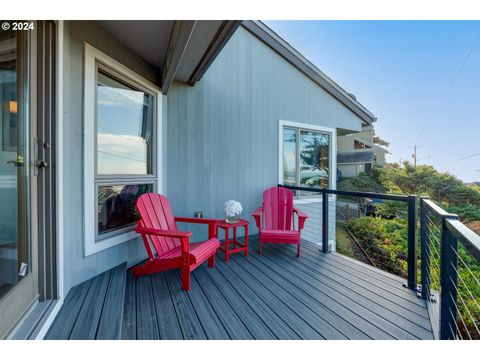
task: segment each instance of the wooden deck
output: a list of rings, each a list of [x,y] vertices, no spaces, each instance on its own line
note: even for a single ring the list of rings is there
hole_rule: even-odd
[[[294,246],[284,245],[265,245],[263,257],[258,255],[257,242],[253,236],[249,258],[245,258],[243,254],[234,254],[227,265],[219,254],[215,270],[202,266],[193,271],[191,291],[181,291],[178,271],[171,271],[135,279],[127,271],[125,292],[121,280],[114,281],[114,274],[121,271],[119,267],[71,290],[62,309],[47,335],[51,339],[79,338],[166,339],[432,339],[431,325],[425,303],[414,292],[403,287],[404,279],[389,274],[335,253],[323,254],[319,252],[319,247],[306,241],[302,242],[302,256],[296,259]],[[124,291],[123,314],[119,314],[119,297]]]

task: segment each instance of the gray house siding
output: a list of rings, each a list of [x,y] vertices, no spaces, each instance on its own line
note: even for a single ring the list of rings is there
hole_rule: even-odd
[[[279,119],[335,128],[357,131],[361,130],[361,119],[344,106],[244,28],[239,28],[199,83],[193,88],[180,83],[174,83],[169,92],[167,102],[167,194],[172,203],[175,213],[181,216],[193,216],[195,211],[202,210],[205,217],[223,217],[223,203],[230,198],[240,201],[244,208],[243,217],[252,221],[251,214],[260,204],[263,190],[278,183]],[[195,240],[207,233],[195,226]],[[250,232],[256,233],[255,225],[251,223]]]
[[[229,199],[240,200],[244,207],[243,217],[251,220],[251,213],[260,203],[263,190],[278,183],[278,128],[280,119],[328,127],[360,131],[361,120],[334,98],[246,30],[240,27],[203,77],[193,88],[177,81],[171,86],[168,96],[163,98],[163,134],[164,187],[177,216],[193,216],[195,211],[202,210],[205,217],[223,217],[223,202]],[[64,190],[64,289],[66,293],[72,287],[127,260],[130,266],[147,256],[140,240],[136,239],[88,256],[84,257],[83,211],[83,48],[86,41],[147,79],[158,84],[157,74],[152,66],[129,50],[92,22],[65,22],[64,65],[63,164]],[[198,240],[207,235],[204,226],[190,226],[195,231],[193,240]],[[252,221],[249,232],[257,232]]]
[[[66,21],[64,36],[64,83],[63,126],[64,146],[63,150],[64,206],[64,286],[65,294],[72,287],[100,273],[126,261],[133,263],[147,255],[140,240],[135,240],[110,248],[87,257],[84,256],[83,207],[83,84],[84,40],[117,60],[151,81],[156,83],[156,74],[153,68],[148,63],[131,52],[92,22],[84,21]],[[93,208],[85,211],[94,211]]]

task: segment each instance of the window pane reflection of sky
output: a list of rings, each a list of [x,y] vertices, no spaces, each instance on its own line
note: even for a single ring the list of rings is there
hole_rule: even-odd
[[[284,128],[284,135],[283,158],[284,184],[289,185],[296,185],[296,129]]]
[[[151,172],[149,155],[150,149],[150,138],[153,114],[152,102],[152,96],[141,91],[135,90],[104,74],[99,71],[98,75],[97,94],[98,99],[97,108],[97,172],[102,175],[113,174],[136,174],[143,175]]]

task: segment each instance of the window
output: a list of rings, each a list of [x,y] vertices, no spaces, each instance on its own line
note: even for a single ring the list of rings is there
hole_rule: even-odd
[[[303,124],[280,121],[280,127],[281,175],[280,182],[286,185],[321,188],[326,187],[332,187],[334,180],[331,169],[335,168],[332,156],[332,141],[335,137],[334,133],[335,129],[329,129]]]
[[[87,255],[99,251],[137,236],[132,230],[138,217],[135,210],[135,203],[139,196],[148,192],[161,191],[159,171],[161,167],[159,152],[161,135],[157,134],[160,122],[159,118],[161,102],[159,89],[113,59],[86,44],[85,53],[85,130],[85,152],[84,157],[85,179],[84,183],[85,201],[85,231]]]
[[[99,69],[97,75],[97,150],[97,175],[142,175],[153,174],[152,159],[152,143],[154,100],[154,96],[144,91],[125,84]]]
[[[365,163],[364,168],[365,175],[366,174],[370,176],[372,175],[372,164],[370,163]]]
[[[97,207],[98,235],[101,236],[116,230],[120,230],[128,227],[135,223],[137,216],[135,205],[137,198],[142,194],[153,191],[153,184],[134,184],[106,185],[101,184],[97,188],[97,194],[98,200]]]
[[[143,89],[120,74],[106,68],[100,64],[97,65],[96,108],[96,171],[95,182],[98,202],[96,211],[97,217],[97,226],[96,241],[100,240],[118,231],[123,231],[135,224],[135,202],[141,194],[153,191],[154,178],[153,151],[154,146],[153,141],[154,95]],[[127,177],[129,182],[125,183]]]
[[[372,147],[368,145],[367,145],[364,143],[360,141],[356,140],[354,140],[354,148],[357,149],[369,149]]]

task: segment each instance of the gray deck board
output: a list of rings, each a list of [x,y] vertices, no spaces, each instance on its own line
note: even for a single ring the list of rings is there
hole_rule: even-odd
[[[246,310],[240,314],[242,323],[243,323],[252,335],[254,339],[265,340],[271,340],[277,338],[270,328],[255,311],[251,308],[247,299],[243,299],[236,291],[228,281],[226,283],[219,272],[209,271],[205,272],[212,280],[233,309],[242,309]]]
[[[351,284],[356,288],[365,290],[369,297],[380,298],[387,303],[389,307],[395,307],[400,312],[406,311],[405,315],[412,319],[412,312],[414,318],[421,317],[429,323],[428,316],[424,310],[424,305],[418,305],[416,302],[413,307],[409,300],[386,291],[373,280],[366,281],[366,275],[359,272],[353,273],[344,271],[341,265],[336,264],[332,265],[326,262],[323,254],[315,253],[309,254],[304,252],[302,257],[299,259],[301,264],[305,264],[319,275],[333,279],[341,284]],[[277,250],[292,253],[293,249],[281,245],[276,248],[271,248]],[[416,298],[416,293],[411,290],[407,290],[408,297]],[[333,258],[339,256],[336,253],[327,255],[328,258]],[[395,286],[404,288],[402,284],[396,284]]]
[[[297,265],[302,275],[311,279],[312,284],[322,283],[342,294],[357,302],[366,308],[372,311],[394,323],[400,325],[405,329],[414,332],[426,330],[427,332],[431,331],[430,321],[406,308],[401,307],[374,293],[357,285],[352,277],[348,278],[342,278],[335,274],[330,273],[326,271],[320,274],[317,270],[323,268],[303,258],[300,258]],[[282,256],[291,256],[289,251],[282,247],[272,247],[267,250]]]
[[[421,333],[421,337],[428,337],[430,331],[415,324],[381,306],[371,301],[366,297],[360,294],[352,292],[348,287],[344,287],[335,282],[319,276],[308,268],[302,267],[303,263],[292,266],[285,264],[285,254],[266,249],[267,252],[278,255],[275,259],[266,261],[272,263],[272,269],[283,269],[285,274],[288,273],[294,276],[287,276],[295,282],[313,297],[319,291],[330,297],[331,301],[337,301],[363,319],[384,332],[398,339],[413,339],[420,338],[416,335]],[[352,318],[348,313],[342,311],[341,313],[348,322]],[[375,332],[367,331],[367,333],[375,338],[380,338],[380,336],[374,336]],[[360,325],[360,328],[367,330],[369,327]]]
[[[214,309],[212,305],[205,295],[200,285],[193,275],[191,278],[191,288],[188,293],[188,296],[199,319],[209,319],[209,321],[202,321],[202,327],[206,335],[207,339],[214,340],[227,340],[231,338],[228,333]],[[180,283],[180,274],[178,274],[178,280]]]
[[[312,279],[304,273],[298,270],[296,266],[292,268],[288,265],[281,266],[278,262],[272,260],[266,257],[262,257],[263,263],[273,271],[282,271],[284,277],[296,287],[316,301],[324,305],[332,311],[335,315],[343,320],[347,328],[352,327],[358,329],[371,338],[376,339],[387,339],[398,338],[415,339],[409,333],[395,326],[380,316],[371,311],[367,308],[363,307],[340,292],[338,292],[333,288],[320,283],[313,284]]]
[[[221,261],[218,261],[216,266],[219,268],[219,274],[224,279],[219,279],[229,284],[234,283],[232,286],[235,290],[240,298],[242,298],[270,329],[275,335],[277,339],[297,340],[302,338],[294,331],[295,326],[290,326],[284,316],[278,315],[269,305],[265,300],[260,297],[244,283],[242,277],[237,275],[228,265]]]
[[[328,272],[331,272],[346,278],[354,278],[356,282],[373,292],[380,294],[395,303],[403,306],[422,316],[428,317],[425,312],[426,305],[424,304],[423,300],[416,297],[413,291],[405,288],[402,284],[395,282],[389,284],[379,280],[359,271],[346,266],[349,262],[335,253],[325,256],[317,252],[312,255],[304,251],[302,256],[327,269]],[[340,259],[343,263],[339,261]]]
[[[192,272],[190,292],[182,291],[179,270],[173,270],[135,279],[126,267],[113,269],[72,289],[47,335],[51,339],[86,338],[118,338],[121,333],[121,339],[392,339],[432,339],[431,325],[426,305],[414,292],[402,286],[404,279],[335,253],[322,254],[318,245],[304,241],[300,258],[296,258],[296,246],[265,244],[263,257],[258,254],[258,242],[255,236],[250,236],[250,255],[246,258],[243,253],[233,254],[227,265],[220,254],[217,258],[216,268],[210,269],[205,263]]]
[[[222,325],[224,326],[228,333],[230,338],[235,340],[242,339],[253,339],[252,335],[245,326],[240,317],[235,311],[233,307],[231,307],[229,303],[204,271],[206,269],[198,268],[193,275],[202,288],[205,295],[214,309]]]
[[[121,338],[127,340],[131,340],[136,339],[136,281],[131,281],[126,281],[125,297],[124,302],[123,312],[122,331]],[[130,268],[127,272],[126,277],[128,279],[132,279],[132,271]]]
[[[178,322],[173,303],[166,281],[164,273],[158,273],[151,276],[156,314],[157,318],[156,317],[159,333],[159,338],[167,340],[182,338],[182,333]]]
[[[153,292],[152,281],[150,276],[144,276],[138,278],[136,282],[136,307],[137,311],[136,334],[137,338],[141,339],[150,340],[160,339],[157,323],[157,316]]]
[[[372,326],[366,322],[358,322],[359,318],[355,313],[339,303],[330,299],[320,292],[315,291],[313,298],[306,285],[290,277],[283,267],[278,267],[272,269],[266,264],[270,261],[264,256],[255,255],[250,259],[255,269],[249,269],[260,279],[268,283],[270,280],[270,286],[283,288],[285,294],[289,294],[292,299],[297,299],[295,307],[300,311],[304,312],[305,316],[320,319],[329,325],[322,324],[319,330],[328,339],[336,339],[339,335],[351,339],[368,339],[374,337],[384,339],[393,339],[389,335]],[[245,265],[245,259],[239,259],[235,260]],[[348,317],[350,321],[346,321],[342,316]],[[335,331],[328,331],[330,325]],[[291,305],[295,304],[292,300]],[[370,337],[367,333],[371,333]]]
[[[127,264],[125,263],[118,266],[111,271],[110,283],[106,295],[96,334],[95,339],[103,340],[120,339],[122,326],[123,310],[125,295],[126,274]]]
[[[55,319],[45,337],[45,339],[64,340],[68,339],[73,328],[77,320],[80,310],[82,306],[91,283],[91,279],[71,289],[66,298],[61,309]]]
[[[104,272],[93,279],[75,324],[70,335],[69,339],[78,340],[83,340],[94,339],[97,331],[99,321],[103,307],[103,304],[108,287],[110,278],[110,272]]]
[[[241,267],[233,261],[226,265],[233,273],[238,274],[239,282],[243,282],[246,286],[260,298],[266,302],[275,314],[281,317],[295,332],[301,339],[324,339],[326,338],[314,329],[315,325],[311,324],[311,320],[306,320],[296,309],[289,306],[277,295],[270,290],[270,286],[268,284],[263,286],[258,281],[255,276],[250,273],[245,273]]]
[[[187,340],[197,339],[198,340],[205,340],[207,337],[193,305],[190,300],[188,293],[182,290],[180,279],[176,270],[174,270],[165,272],[166,277],[170,293],[172,297],[179,324],[182,331],[183,338]],[[205,319],[205,321],[209,321],[211,319]]]
[[[309,323],[320,335],[326,339],[349,339],[346,335],[341,332],[338,328],[328,321],[329,317],[333,319],[328,313],[322,313],[323,309],[319,309],[319,306],[313,306],[313,308],[302,302],[303,297],[297,293],[289,291],[282,287],[272,283],[273,279],[271,277],[264,274],[265,269],[260,270],[256,268],[253,261],[247,262],[247,260],[242,258],[237,257],[232,260],[241,267],[244,272],[248,272],[257,282],[256,286],[261,287],[267,287],[271,293],[270,298],[276,297],[286,305],[293,311],[300,315],[304,319],[310,319]],[[281,278],[281,275],[277,274],[271,276],[277,280]],[[350,331],[355,332],[356,329],[349,329]],[[356,333],[359,337],[360,332]]]

